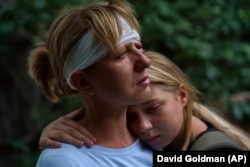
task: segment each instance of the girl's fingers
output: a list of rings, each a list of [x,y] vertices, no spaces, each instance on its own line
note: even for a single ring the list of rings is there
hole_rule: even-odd
[[[57,148],[61,147],[61,143],[57,141],[49,139],[50,138],[42,138],[39,142],[39,149],[41,149],[41,150],[47,147],[53,148]]]
[[[86,143],[92,145],[95,141],[96,143],[96,138],[85,128],[80,124],[79,123],[68,118],[64,118],[64,120],[62,120],[62,124],[59,126],[57,126],[57,129],[61,130],[70,135],[78,140],[81,140]],[[59,127],[63,125],[65,126],[61,127]]]
[[[86,129],[80,124],[75,120],[80,119],[84,116],[85,110],[84,108],[78,110],[74,111],[67,115],[59,118],[45,127],[42,133],[40,138],[39,143],[41,147],[48,147],[57,148],[61,146],[61,142],[67,143],[80,147],[83,145],[90,146],[92,146],[95,141],[96,141],[95,137]]]
[[[54,139],[59,140],[63,142],[69,143],[78,146],[82,146],[83,144],[88,146],[92,146],[95,141],[95,139],[94,137],[90,138],[92,137],[88,137],[93,135],[85,135],[89,132],[85,131],[86,132],[81,132],[80,129],[73,128],[68,125],[67,125],[63,128],[63,132],[60,128],[54,135]],[[83,130],[84,131],[85,129],[86,128],[82,128]],[[78,126],[79,128],[79,125]]]
[[[79,120],[84,117],[85,112],[85,108],[81,108],[76,110],[75,110],[68,114],[63,117],[66,117],[76,121]]]

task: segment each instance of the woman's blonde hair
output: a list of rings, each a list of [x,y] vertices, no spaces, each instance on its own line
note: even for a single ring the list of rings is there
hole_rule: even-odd
[[[198,97],[200,93],[187,79],[183,72],[170,60],[165,56],[159,53],[151,51],[147,51],[146,54],[151,60],[151,65],[148,70],[149,75],[150,79],[153,84],[160,84],[165,85],[166,91],[174,92],[178,90],[181,83],[187,91],[188,95],[188,101],[184,113],[184,132],[185,137],[183,145],[181,150],[187,150],[192,138],[192,130],[191,126],[192,122],[192,117],[193,115],[201,119],[210,123],[217,128],[224,132],[231,137],[240,144],[244,150],[250,150],[250,140],[249,135],[242,130],[233,125],[227,121],[210,109],[204,105],[198,102]]]
[[[85,7],[77,7],[66,10],[57,18],[48,32],[46,41],[41,44],[30,53],[28,68],[29,74],[48,99],[54,102],[58,102],[60,100],[60,96],[69,96],[76,93],[67,85],[63,76],[63,68],[67,55],[80,38],[90,29],[94,32],[95,40],[101,43],[110,52],[114,51],[122,33],[122,29],[119,17],[121,17],[125,19],[129,25],[139,33],[140,31],[139,25],[133,10],[127,2],[123,0],[112,0],[108,3],[104,2],[95,3]],[[115,30],[116,27],[118,31]]]

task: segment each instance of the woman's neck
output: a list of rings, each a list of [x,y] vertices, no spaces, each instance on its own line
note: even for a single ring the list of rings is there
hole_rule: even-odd
[[[86,112],[84,118],[80,121],[83,126],[91,133],[94,135],[97,140],[95,144],[98,145],[111,148],[121,148],[126,147],[130,145],[135,141],[135,137],[129,132],[127,127],[126,124],[126,117],[127,107],[105,107],[96,106],[94,107],[90,107],[86,109]]]

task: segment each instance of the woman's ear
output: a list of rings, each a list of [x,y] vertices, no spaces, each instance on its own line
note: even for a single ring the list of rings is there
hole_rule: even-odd
[[[181,102],[183,105],[184,106],[187,104],[188,100],[188,93],[185,86],[182,84],[180,84],[179,89],[179,94]]]
[[[79,71],[75,71],[71,76],[70,81],[73,86],[78,90],[85,91],[89,89],[90,88],[90,84],[86,79],[86,73],[84,71],[78,70]]]

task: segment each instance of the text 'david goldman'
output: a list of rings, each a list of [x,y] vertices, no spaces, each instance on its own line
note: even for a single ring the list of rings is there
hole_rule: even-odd
[[[170,167],[187,165],[191,164],[197,166],[203,166],[201,167],[214,165],[214,167],[225,166],[235,166],[233,165],[242,166],[250,166],[250,152],[248,151],[154,151],[153,154],[153,166],[156,167],[161,167],[168,166],[172,166]]]

